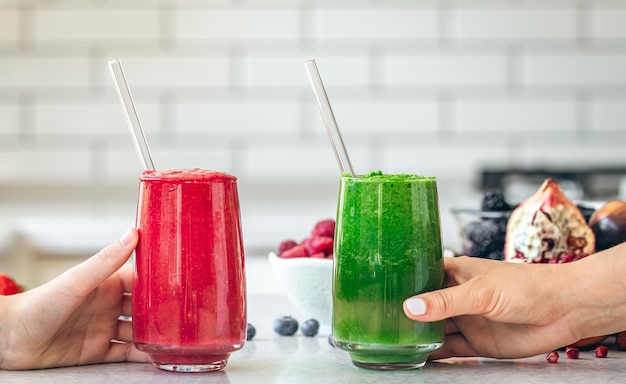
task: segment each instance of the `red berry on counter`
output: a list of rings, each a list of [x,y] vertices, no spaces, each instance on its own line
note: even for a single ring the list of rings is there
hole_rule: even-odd
[[[565,349],[566,354],[569,359],[578,359],[580,355],[580,351],[578,348],[569,346]]]
[[[335,228],[335,220],[331,219],[325,219],[327,220],[322,220],[316,223],[311,233],[312,236],[320,236],[333,237]]]
[[[283,252],[288,250],[298,245],[294,240],[289,239],[281,242],[278,249],[278,253],[280,256]]]
[[[546,360],[550,363],[554,364],[558,362],[559,356],[558,352],[557,351],[553,351],[547,354],[549,355],[546,356]]]
[[[619,350],[626,350],[626,331],[622,331],[617,334],[615,342],[616,345]]]
[[[23,291],[16,283],[16,282],[6,275],[7,274],[0,273],[0,295],[4,295],[6,296],[15,294],[20,293]]]
[[[601,345],[594,349],[595,355],[598,358],[606,358],[607,354],[608,354],[608,350],[607,346]]]
[[[309,256],[307,249],[304,245],[298,245],[281,253],[280,256],[282,258],[290,258],[301,257],[305,257]]]

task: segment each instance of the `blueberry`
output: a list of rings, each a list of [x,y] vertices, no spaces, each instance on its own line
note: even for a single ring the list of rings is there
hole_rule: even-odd
[[[303,322],[301,327],[301,331],[304,336],[311,337],[315,336],[318,332],[319,328],[319,322],[314,319],[310,319]]]
[[[511,209],[511,207],[505,200],[503,192],[499,190],[492,190],[484,192],[482,197],[481,206],[482,211],[506,211]]]
[[[282,316],[274,321],[273,328],[275,332],[282,336],[290,336],[296,333],[298,326],[298,321],[290,316]]]
[[[247,322],[246,339],[247,341],[252,340],[254,337],[256,333],[256,329],[255,328],[252,324],[248,323]]]

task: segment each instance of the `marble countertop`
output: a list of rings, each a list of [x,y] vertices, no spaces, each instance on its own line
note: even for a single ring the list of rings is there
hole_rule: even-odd
[[[0,371],[0,382],[6,384],[43,383],[122,383],[126,384],[137,383],[240,383],[341,383],[378,384],[383,380],[385,384],[402,383],[499,383],[576,383],[623,382],[626,372],[626,352],[610,350],[607,359],[594,358],[593,351],[584,351],[579,360],[569,360],[562,354],[557,364],[548,364],[543,356],[514,360],[472,359],[450,359],[439,362],[429,362],[422,369],[407,371],[385,372],[365,370],[352,365],[346,353],[332,348],[328,343],[325,334],[310,339],[303,336],[283,337],[261,337],[250,342],[240,351],[234,353],[224,371],[209,373],[176,373],[161,371],[149,364],[120,363],[30,371]]]
[[[103,383],[216,383],[222,384],[257,383],[338,383],[379,384],[383,380],[385,384],[404,383],[504,383],[508,382],[521,383],[622,382],[626,376],[626,352],[615,350],[610,339],[608,357],[603,359],[595,358],[593,351],[582,351],[580,359],[571,361],[561,351],[559,362],[555,364],[548,364],[543,355],[523,359],[509,360],[481,359],[449,359],[436,362],[428,362],[424,368],[418,370],[387,372],[367,370],[353,366],[347,354],[330,346],[328,342],[328,330],[322,330],[315,338],[305,337],[299,332],[289,337],[279,336],[272,331],[272,324],[274,319],[283,315],[291,315],[301,321],[305,320],[284,296],[265,296],[252,293],[248,299],[248,320],[258,329],[255,338],[247,343],[242,350],[233,353],[224,371],[209,373],[175,373],[162,371],[149,364],[127,363],[107,364],[26,371],[0,371],[0,383],[7,384],[86,383],[94,384]]]

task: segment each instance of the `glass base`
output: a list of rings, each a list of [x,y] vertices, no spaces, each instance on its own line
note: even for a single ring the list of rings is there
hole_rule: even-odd
[[[154,363],[155,366],[160,369],[173,372],[207,372],[218,371],[223,370],[226,366],[228,360],[221,360],[215,362],[211,364],[191,364],[187,365],[181,364],[164,364]]]
[[[349,353],[354,365],[361,368],[376,370],[407,370],[420,368],[424,366],[430,352],[442,347],[442,343],[435,343],[415,345],[404,345],[398,346],[374,344],[369,344],[349,343],[336,340],[332,340],[336,347]]]
[[[214,347],[198,346],[164,346],[139,343],[135,343],[138,349],[149,354],[152,361],[155,366],[160,369],[173,372],[209,372],[222,370],[226,367],[230,352],[240,349],[244,343]]]

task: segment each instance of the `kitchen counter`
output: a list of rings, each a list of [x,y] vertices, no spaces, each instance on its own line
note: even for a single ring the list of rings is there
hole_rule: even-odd
[[[431,383],[520,383],[622,382],[626,376],[626,353],[610,348],[606,359],[595,358],[593,351],[582,351],[580,360],[570,360],[561,351],[559,362],[555,364],[548,364],[543,355],[523,359],[507,360],[483,359],[449,359],[437,362],[428,362],[424,368],[416,370],[391,372],[371,371],[353,366],[347,353],[333,348],[328,344],[328,329],[322,331],[314,338],[303,337],[300,332],[290,337],[280,337],[272,331],[272,320],[283,315],[292,315],[300,321],[304,320],[285,296],[259,295],[252,292],[248,300],[248,319],[257,329],[256,337],[245,345],[243,349],[232,354],[225,371],[209,373],[175,373],[158,370],[150,364],[126,363],[106,364],[27,371],[0,371],[0,383],[7,384],[86,383],[94,384],[103,383],[205,383],[233,384],[246,383],[351,383],[360,384]]]
[[[0,381],[4,384],[87,383],[151,383],[260,383],[353,383],[363,384],[384,382],[385,384],[402,383],[499,383],[583,383],[622,382],[626,376],[626,352],[610,350],[607,359],[593,358],[593,351],[584,351],[579,360],[570,360],[562,353],[558,364],[548,364],[543,355],[525,359],[511,360],[475,359],[451,359],[440,362],[428,362],[424,368],[410,371],[383,372],[361,369],[352,365],[347,354],[333,348],[328,344],[325,334],[314,338],[300,336],[288,337],[260,337],[246,344],[242,350],[234,353],[224,371],[209,373],[175,373],[158,370],[149,364],[123,363],[29,371],[0,371]]]

